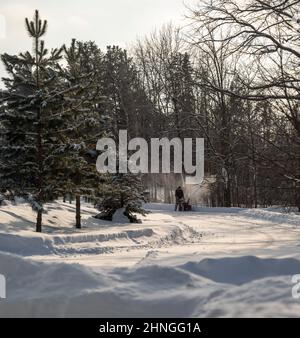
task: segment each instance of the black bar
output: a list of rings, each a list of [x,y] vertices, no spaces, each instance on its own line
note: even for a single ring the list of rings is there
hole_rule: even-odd
[[[289,333],[293,334],[299,330],[300,324],[300,319],[0,319],[0,328],[2,333],[7,332],[7,335],[21,337],[42,337],[45,335],[55,338],[59,338],[63,333],[69,337],[77,337],[88,338],[92,337],[121,336],[127,337],[159,335],[169,337],[175,336],[220,337],[237,337],[241,338],[246,335],[254,337],[264,335],[268,336],[272,334],[279,336],[286,337]]]

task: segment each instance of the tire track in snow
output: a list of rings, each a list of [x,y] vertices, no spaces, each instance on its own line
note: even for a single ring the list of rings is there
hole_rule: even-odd
[[[95,246],[86,248],[81,246],[84,242],[81,241],[76,243],[74,238],[71,242],[64,246],[63,242],[54,247],[53,256],[55,257],[45,257],[45,260],[52,260],[56,257],[60,257],[66,260],[73,260],[74,258],[82,260],[91,258],[91,256],[96,256],[100,255],[143,250],[150,250],[147,252],[152,252],[153,250],[158,249],[184,245],[189,244],[198,244],[203,238],[203,234],[182,222],[177,222],[168,234],[157,239],[151,240],[147,243],[143,244],[137,244],[131,237],[126,239],[133,241],[133,245],[109,246],[98,246],[96,241],[94,242]],[[155,235],[154,229],[152,235]],[[78,243],[78,249],[75,248]],[[152,236],[147,237],[151,238]]]
[[[230,215],[228,218],[228,214],[224,215],[218,215],[218,217],[222,217],[222,222],[214,220],[214,224],[219,224],[223,226],[226,225],[231,228],[235,228],[234,233],[245,232],[253,232],[253,236],[254,234],[256,238],[257,233],[263,236],[266,240],[256,240],[252,242],[250,241],[230,241],[226,242],[222,241],[221,242],[213,241],[202,241],[198,244],[207,245],[212,245],[210,246],[216,245],[220,246],[221,245],[229,245],[227,246],[236,245],[250,245],[252,244],[256,246],[260,244],[259,248],[268,248],[272,246],[276,242],[276,238],[272,234],[267,232],[262,229],[263,226],[258,224],[254,222],[245,221],[238,218],[240,220],[239,224],[235,224],[237,223],[236,218],[237,220],[237,215]],[[217,231],[211,234],[207,233],[205,238],[215,237],[213,238],[218,238],[226,237],[232,237],[233,234],[232,231],[228,231],[224,230],[225,231]],[[240,223],[250,223],[256,226],[244,226]],[[231,222],[230,224],[224,223],[224,219]],[[190,246],[190,243],[185,244]],[[196,231],[194,227],[192,228]],[[180,216],[177,218],[180,219]],[[235,229],[238,228],[238,231]],[[214,214],[214,218],[216,217]]]

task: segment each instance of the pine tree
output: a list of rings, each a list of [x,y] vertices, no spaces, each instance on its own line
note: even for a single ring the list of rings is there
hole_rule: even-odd
[[[168,71],[168,86],[173,107],[173,116],[175,131],[176,134],[174,136],[182,138],[186,137],[191,137],[191,130],[194,123],[195,101],[193,90],[193,71],[189,54],[176,53],[172,57]]]
[[[10,190],[13,195],[23,195],[37,212],[36,231],[42,232],[42,217],[44,204],[57,198],[59,194],[59,182],[57,178],[60,174],[58,164],[62,159],[65,139],[63,130],[65,126],[65,118],[64,111],[67,105],[66,96],[78,88],[66,87],[65,81],[59,75],[62,48],[49,51],[45,48],[44,41],[40,39],[45,35],[47,28],[47,21],[42,21],[39,16],[39,12],[35,11],[33,21],[25,20],[28,33],[33,40],[33,53],[27,52],[18,56],[2,55],[2,60],[10,77],[3,80],[6,90],[2,93],[1,134],[2,141],[1,146],[1,164],[0,171],[2,188]]]
[[[106,48],[108,49],[103,59],[102,82],[103,94],[108,98],[105,108],[110,117],[109,124],[107,124],[107,134],[118,142],[119,130],[127,130],[130,138],[140,136],[141,129],[146,111],[150,107],[149,102],[139,80],[135,66],[132,59],[127,56],[127,52],[116,46]],[[118,209],[124,209],[125,216],[132,222],[138,221],[134,214],[140,214],[145,215],[145,211],[142,207],[144,199],[143,193],[144,189],[140,175],[135,175],[131,173],[123,174],[118,172],[106,176],[106,181],[102,189],[98,194],[98,202],[101,213],[96,217],[112,220],[113,216]]]
[[[101,110],[101,106],[104,99],[100,92],[98,80],[99,66],[99,62],[101,58],[101,53],[97,46],[92,42],[82,43],[73,39],[70,48],[64,47],[65,57],[67,65],[63,72],[63,75],[67,83],[71,86],[78,86],[82,89],[67,98],[73,103],[68,118],[68,123],[69,127],[66,133],[68,144],[65,149],[65,156],[61,164],[64,174],[61,181],[61,187],[67,192],[75,196],[76,204],[76,228],[81,228],[81,196],[83,195],[91,199],[95,199],[95,191],[99,189],[101,184],[101,178],[99,174],[96,170],[96,145],[98,138],[102,137],[105,120]]]
[[[100,214],[95,217],[98,218],[112,221],[113,217],[117,210],[121,209],[124,211],[124,215],[128,218],[130,222],[135,223],[139,222],[135,214],[147,215],[147,212],[143,208],[143,202],[145,202],[144,195],[143,196],[144,189],[140,175],[135,175],[130,173],[126,174],[117,173],[116,175],[108,175],[102,191],[99,195],[99,204]]]

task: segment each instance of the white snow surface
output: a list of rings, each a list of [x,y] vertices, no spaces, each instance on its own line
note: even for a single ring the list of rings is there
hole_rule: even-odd
[[[115,223],[120,223],[124,224],[128,223],[128,219],[124,214],[126,210],[125,208],[120,208],[122,209],[119,209],[114,213],[112,221]]]
[[[74,230],[75,216],[75,206],[61,201],[46,205],[43,234],[34,233],[35,213],[30,206],[20,201],[15,205],[8,203],[0,208],[0,273],[6,277],[7,299],[0,299],[0,317],[290,317],[300,317],[300,300],[292,297],[292,276],[300,273],[300,217],[297,213],[285,214],[275,210],[260,209],[254,210],[231,208],[199,208],[189,213],[174,212],[174,205],[147,204],[146,208],[152,213],[143,218],[143,224],[132,224],[121,222],[105,222],[92,217],[98,211],[85,203],[82,208],[82,230]]]

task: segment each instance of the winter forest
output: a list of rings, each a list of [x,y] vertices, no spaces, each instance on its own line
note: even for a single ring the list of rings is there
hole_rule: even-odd
[[[244,7],[236,7],[234,1],[214,1],[187,11],[187,24],[183,30],[168,24],[149,36],[136,42],[130,52],[113,45],[101,51],[94,42],[73,40],[53,50],[47,50],[47,23],[36,10],[33,20],[26,18],[26,28],[33,43],[33,51],[23,51],[17,56],[3,53],[1,57],[8,74],[3,80],[6,89],[1,92],[1,191],[12,196],[27,195],[38,214],[37,231],[41,231],[43,204],[62,196],[71,195],[79,205],[81,195],[101,204],[108,199],[118,204],[122,191],[129,200],[149,189],[151,201],[158,201],[157,191],[162,187],[164,201],[171,204],[178,178],[156,175],[140,178],[119,177],[116,182],[113,177],[102,177],[95,172],[96,142],[103,135],[117,136],[119,129],[127,129],[131,137],[142,137],[146,139],[157,137],[204,137],[206,142],[205,167],[206,176],[205,193],[202,197],[204,205],[216,207],[250,207],[279,205],[300,208],[300,160],[299,141],[300,131],[298,74],[299,50],[299,21],[297,17],[298,4],[254,2]],[[80,228],[80,215],[77,215],[76,225]],[[133,186],[126,184],[128,178]]]
[[[11,246],[13,241],[7,237],[11,230],[0,235],[0,250],[27,256],[43,256],[48,237],[31,237],[43,233],[45,223],[47,236],[57,236],[51,239],[53,247],[63,241],[64,249],[57,247],[50,255],[112,254],[124,250],[126,241],[136,241],[145,251],[145,259],[155,260],[160,248],[169,248],[171,240],[178,245],[177,236],[182,236],[180,243],[195,243],[205,239],[206,229],[192,227],[199,220],[210,226],[215,226],[212,216],[216,214],[223,226],[238,226],[239,217],[258,218],[257,229],[266,222],[272,222],[271,209],[277,208],[275,223],[295,227],[299,226],[300,197],[300,2],[288,0],[202,0],[184,4],[184,17],[181,25],[166,22],[162,27],[156,27],[151,34],[137,38],[126,49],[112,44],[105,49],[99,47],[95,41],[82,41],[76,37],[55,48],[47,48],[47,34],[51,29],[51,20],[47,21],[47,12],[35,10],[32,17],[24,18],[24,28],[33,47],[29,50],[21,50],[15,55],[1,49],[1,59],[6,71],[0,90],[0,207],[8,221],[23,208],[17,201],[23,200],[33,211],[24,236],[28,243],[14,251]],[[205,176],[202,184],[191,186],[185,184],[186,174],[98,173],[96,164],[99,151],[95,148],[100,138],[112,138],[118,143],[119,130],[127,130],[129,139],[139,137],[149,141],[153,138],[205,138]],[[192,209],[190,223],[182,214],[174,215],[175,191],[181,185]],[[49,212],[58,220],[68,219],[77,239],[70,239],[70,229],[49,230],[51,223]],[[133,228],[114,229],[116,213],[120,210]],[[181,218],[177,230],[167,234],[169,214]],[[253,253],[251,247],[261,235],[250,232],[245,238],[252,241],[247,251],[241,242],[245,255]],[[42,238],[43,246],[37,253],[27,253],[28,249],[38,238]],[[167,228],[161,227],[158,238],[151,245],[147,241],[157,235],[155,226],[162,220]],[[115,242],[102,248],[102,241],[126,240],[120,247]],[[292,236],[292,232],[277,228],[277,236]],[[195,308],[189,313],[167,312],[177,316],[195,314]],[[78,247],[88,239],[93,242],[89,247]],[[300,266],[286,263],[294,273]],[[144,314],[152,316],[146,304]],[[60,214],[59,207],[67,210],[64,216]],[[241,257],[242,264],[253,264]],[[290,314],[287,304],[282,313]],[[204,222],[200,210],[208,215]],[[98,303],[97,304],[86,312],[92,314]],[[208,308],[206,314],[214,315],[214,311]],[[100,233],[102,225],[107,233]],[[133,306],[131,315],[137,315]],[[79,237],[83,230],[86,237]],[[265,311],[262,316],[271,314]]]

